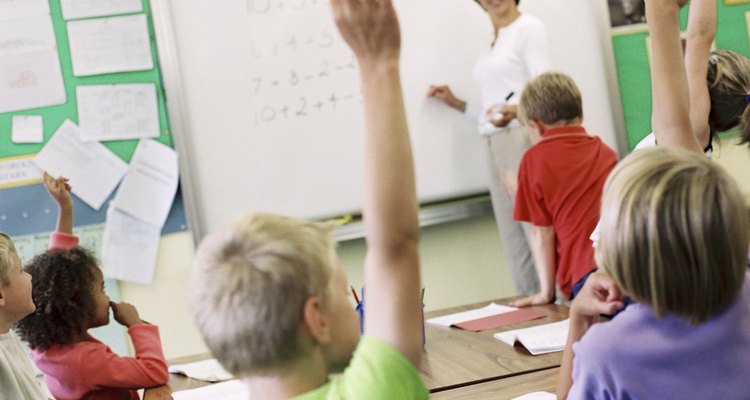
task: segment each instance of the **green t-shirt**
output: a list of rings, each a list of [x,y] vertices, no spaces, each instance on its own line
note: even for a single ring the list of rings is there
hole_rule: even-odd
[[[428,399],[429,394],[413,364],[403,355],[387,343],[372,337],[364,336],[358,346],[349,365],[341,376],[332,379],[322,386],[312,391],[293,398],[297,400],[379,400],[385,399],[392,400],[415,400]]]

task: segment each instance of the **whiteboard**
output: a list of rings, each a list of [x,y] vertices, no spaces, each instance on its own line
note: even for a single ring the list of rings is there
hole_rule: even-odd
[[[359,76],[353,57],[334,27],[328,0],[152,0],[155,28],[175,145],[181,157],[181,179],[191,226],[196,240],[225,222],[249,212],[263,211],[307,218],[323,218],[357,212],[361,209],[363,138],[363,120]],[[459,197],[487,191],[486,157],[482,138],[477,133],[476,122],[425,95],[430,84],[449,84],[455,93],[466,100],[478,100],[478,91],[473,82],[473,66],[482,47],[490,44],[492,29],[488,16],[471,0],[394,0],[402,30],[402,82],[415,159],[418,199],[423,203]],[[561,2],[557,0],[527,0],[529,12],[562,29],[549,30],[553,48],[556,44],[555,35],[568,35],[569,26],[561,26],[559,15],[544,8]],[[590,1],[572,0],[581,8]],[[580,43],[570,43],[565,48],[581,48]],[[593,18],[589,11],[583,18]]]

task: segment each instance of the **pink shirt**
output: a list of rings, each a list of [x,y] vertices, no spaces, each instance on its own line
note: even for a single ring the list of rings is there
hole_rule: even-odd
[[[93,400],[99,399],[118,400],[139,400],[136,389],[166,384],[168,380],[168,372],[161,346],[158,327],[146,324],[132,326],[128,331],[135,349],[136,357],[122,357],[112,352],[108,346],[90,336],[88,341],[65,346],[55,345],[43,352],[37,351],[32,352],[35,363],[44,374],[45,381],[51,393],[58,400],[78,399]]]
[[[43,372],[45,381],[55,398],[61,400],[73,399],[98,400],[139,400],[137,389],[166,384],[169,376],[166,362],[163,354],[157,325],[141,324],[130,327],[128,331],[136,353],[135,357],[122,357],[116,354],[105,344],[90,336],[87,341],[65,346],[55,345],[43,352],[33,350],[32,354],[37,367]],[[79,245],[78,236],[63,232],[51,233],[49,249],[70,249]]]

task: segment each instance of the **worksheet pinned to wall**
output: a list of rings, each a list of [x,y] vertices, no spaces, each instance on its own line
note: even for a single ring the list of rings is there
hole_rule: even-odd
[[[99,210],[104,202],[115,188],[127,171],[128,165],[103,145],[97,142],[84,142],[80,140],[77,126],[71,120],[66,120],[37,155],[34,161],[40,168],[47,171],[54,176],[64,176],[70,179],[73,184],[72,192],[95,210]]]
[[[107,212],[107,219],[105,226],[101,252],[104,277],[144,284],[152,284],[159,247],[161,229],[144,222],[111,205]]]
[[[85,141],[99,141],[159,137],[159,121],[156,88],[155,84],[149,83],[138,84],[100,85],[84,85],[76,87],[78,113],[81,139]]]
[[[178,183],[178,164],[176,152],[169,147],[153,140],[140,140],[131,160],[130,167],[112,202],[112,205],[144,222],[161,229],[165,222],[174,199]]]
[[[17,111],[65,103],[67,99],[56,45],[56,40],[48,7],[45,12],[43,7],[8,6],[5,1],[0,1],[0,39],[0,113]],[[3,12],[19,18],[3,20],[9,16]],[[36,9],[37,15],[26,15]],[[11,6],[17,2],[10,1]],[[35,2],[28,2],[31,6]]]
[[[2,0],[0,3],[0,21],[24,18],[41,14],[49,14],[50,10],[48,0]]]
[[[142,11],[142,5],[141,0],[61,0],[62,13],[65,20],[85,18],[137,12]]]
[[[67,26],[73,70],[75,76],[85,76],[110,73],[149,70],[153,69],[153,63],[146,14],[138,15],[84,20],[69,22]]]
[[[12,117],[12,131],[11,138],[14,143],[41,143],[43,140],[43,117],[38,115],[16,115]]]

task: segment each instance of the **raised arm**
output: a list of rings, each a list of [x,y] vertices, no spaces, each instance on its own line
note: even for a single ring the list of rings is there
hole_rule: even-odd
[[[652,46],[651,57],[652,105],[652,126],[658,143],[663,146],[675,148],[683,148],[694,151],[702,152],[702,148],[693,133],[689,116],[689,94],[680,36],[679,25],[679,10],[686,0],[646,0],[646,11]]]
[[[69,193],[71,189],[67,178],[61,176],[56,179],[52,178],[46,171],[43,174],[43,183],[50,196],[58,205],[58,216],[56,226],[56,231],[65,233],[72,234],[73,218],[73,207],[72,200]]]
[[[397,17],[390,0],[331,0],[337,26],[358,59],[364,100],[365,124],[365,163],[363,211],[367,246],[365,265],[366,300],[365,332],[391,344],[415,364],[419,365],[422,344],[420,315],[421,311],[418,241],[419,233],[413,163],[399,76],[400,33]]]
[[[710,137],[710,129],[708,121],[711,107],[710,98],[707,82],[708,62],[712,44],[716,34],[716,23],[717,17],[716,0],[693,0],[690,5],[687,34],[687,39],[685,57],[685,66],[689,90],[690,112],[690,120],[693,133],[700,145],[704,148],[709,145]]]

